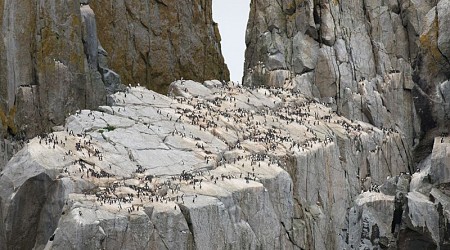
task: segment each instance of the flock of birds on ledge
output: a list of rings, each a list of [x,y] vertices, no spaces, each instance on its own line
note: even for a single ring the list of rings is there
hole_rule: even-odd
[[[178,82],[181,95],[172,95],[172,109],[176,109],[174,113],[154,106],[161,119],[181,125],[181,129],[174,128],[170,135],[193,143],[201,154],[207,167],[185,171],[171,176],[154,176],[150,168],[136,163],[136,169],[131,176],[117,176],[114,172],[115,165],[109,162],[108,155],[92,135],[92,131],[88,132],[84,131],[76,133],[68,128],[61,131],[41,135],[37,139],[40,146],[47,150],[54,150],[58,148],[64,152],[63,160],[71,163],[64,166],[58,178],[65,177],[83,179],[95,184],[96,188],[84,191],[78,198],[91,201],[100,206],[106,206],[130,213],[143,209],[144,204],[153,203],[171,204],[174,210],[186,202],[195,202],[202,190],[228,182],[239,182],[244,184],[258,183],[271,168],[289,168],[285,158],[279,156],[306,153],[319,147],[326,147],[335,141],[336,137],[333,131],[339,131],[354,138],[354,148],[357,153],[364,150],[376,153],[382,148],[378,145],[372,149],[363,149],[357,138],[362,133],[371,133],[375,128],[364,123],[352,121],[338,115],[326,104],[313,99],[304,97],[301,93],[281,88],[245,88],[232,82],[212,87],[212,95],[207,98],[190,93],[189,86],[184,87],[186,81],[182,80]],[[125,105],[130,96],[145,101],[144,95],[151,95],[150,100],[155,101],[159,95],[139,87],[135,88],[128,87],[125,92],[120,92],[115,95],[116,106],[99,111],[78,111],[74,116],[87,112],[90,120],[101,119],[105,114],[118,115],[127,111]],[[219,138],[226,144],[228,153],[223,152],[215,153],[208,144],[185,129],[188,124]],[[399,134],[394,128],[380,128],[386,137]],[[380,192],[377,184],[372,184],[368,191]],[[289,126],[294,126],[296,134],[290,134]],[[265,103],[255,103],[263,99]],[[193,95],[185,98],[183,94]],[[367,176],[361,179],[361,184]]]

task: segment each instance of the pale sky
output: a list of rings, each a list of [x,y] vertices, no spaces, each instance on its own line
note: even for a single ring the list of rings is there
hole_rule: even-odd
[[[241,82],[242,80],[244,60],[245,46],[245,34],[249,11],[250,0],[212,0],[213,4],[213,20],[219,24],[219,30],[222,38],[221,45],[226,64],[227,64],[230,71],[230,76],[231,80]]]

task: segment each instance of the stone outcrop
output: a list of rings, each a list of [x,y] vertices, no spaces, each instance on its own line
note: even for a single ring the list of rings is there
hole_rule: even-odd
[[[168,83],[181,78],[203,81],[210,79],[229,80],[229,72],[222,56],[218,26],[212,19],[212,0],[203,1],[193,0],[181,2],[174,0],[129,1],[125,0],[116,1],[113,5],[109,0],[90,0],[90,4],[95,11],[98,22],[99,39],[111,58],[111,66],[122,78],[126,82],[134,85],[138,83],[160,93],[167,93]]]
[[[377,194],[363,193],[356,201],[356,206],[352,208],[359,219],[362,215],[364,224],[360,224],[361,230],[354,230],[355,246],[374,248],[380,247],[385,248],[391,243],[392,249],[448,249],[450,245],[450,237],[448,225],[450,204],[448,185],[449,170],[450,164],[449,157],[450,137],[440,137],[435,140],[432,154],[419,164],[417,170],[412,176],[403,174],[400,176],[389,178]]]
[[[385,235],[390,218],[373,215],[374,211],[365,208],[384,209],[393,214],[394,197],[374,192],[374,187],[383,183],[387,176],[396,176],[411,169],[411,157],[401,134],[392,129],[379,129],[367,123],[350,120],[333,112],[330,107],[295,91],[263,88],[249,89],[230,83],[224,87],[220,81],[208,81],[202,84],[191,81],[178,81],[171,85],[170,98],[140,87],[127,89],[112,96],[114,106],[100,106],[98,111],[82,110],[67,118],[64,127],[54,128],[55,132],[32,139],[7,165],[0,175],[0,244],[0,248],[71,249],[85,248],[129,249],[348,249],[353,242],[360,242],[358,236],[362,224],[365,229],[372,221],[383,220],[384,224],[378,223],[379,234]],[[367,191],[359,199],[360,191]],[[368,214],[355,217],[354,213]],[[356,198],[358,208],[352,203]]]
[[[257,0],[251,2],[251,10],[246,35],[247,47],[243,82],[248,85],[283,86],[298,89],[308,95],[326,100],[334,105],[337,112],[349,118],[368,122],[378,127],[394,127],[402,131],[410,145],[414,145],[416,149],[415,156],[418,162],[429,154],[434,136],[446,131],[449,125],[448,112],[449,107],[448,94],[441,89],[446,89],[450,66],[448,54],[450,37],[448,29],[450,4],[448,0],[434,1],[380,1],[292,0],[275,1],[271,0]]]
[[[62,123],[69,113],[73,113],[76,109],[93,108],[107,104],[107,95],[121,88],[121,79],[132,84],[141,84],[164,93],[168,86],[163,84],[183,77],[201,80],[215,78],[227,80],[230,76],[220,51],[220,37],[217,24],[212,21],[211,10],[211,1],[192,1],[182,4],[175,1],[121,1],[113,3],[109,1],[56,1],[52,0],[40,1],[35,0],[29,1],[0,0],[0,20],[1,27],[0,54],[0,135],[3,140],[0,144],[0,166],[4,166],[14,152],[21,148],[22,141],[48,131],[51,127]]]
[[[247,47],[243,83],[252,86],[273,86],[297,90],[305,95],[329,104],[336,112],[350,119],[365,121],[379,128],[394,128],[405,136],[404,143],[414,150],[405,153],[414,157],[414,167],[418,172],[411,175],[407,172],[380,180],[372,187],[373,172],[370,178],[361,177],[363,186],[374,192],[365,192],[354,198],[346,220],[350,226],[337,235],[346,235],[346,245],[327,247],[333,249],[445,249],[449,248],[448,225],[448,151],[449,103],[450,96],[448,79],[450,66],[449,57],[449,37],[448,30],[450,2],[446,0],[434,1],[336,1],[332,0],[306,1],[289,0],[283,1],[260,0],[252,2],[246,36]]]
[[[97,36],[95,16],[89,6],[82,6],[76,1],[2,1],[1,30],[2,38],[0,42],[0,51],[2,63],[0,67],[0,84],[2,89],[0,99],[0,133],[3,140],[1,165],[5,165],[4,161],[11,157],[7,150],[16,151],[21,145],[17,142],[34,136],[57,124],[61,124],[69,113],[73,112],[78,108],[92,108],[106,104],[107,90],[111,93],[117,90],[120,83],[120,79],[117,74],[108,69],[107,58],[102,52]]]
[[[449,45],[450,1],[416,1],[252,0],[246,40],[245,87],[224,80],[229,76],[220,51],[220,36],[211,16],[211,1],[190,1],[182,5],[173,0],[108,2],[101,0],[59,1],[0,1],[1,38],[0,46],[0,99],[0,216],[0,249],[450,249],[449,219],[450,215],[450,140],[448,130],[450,118]],[[219,78],[201,83],[189,80],[170,81],[182,77],[196,79]],[[146,86],[169,95],[161,95],[142,86],[125,87],[122,82]]]

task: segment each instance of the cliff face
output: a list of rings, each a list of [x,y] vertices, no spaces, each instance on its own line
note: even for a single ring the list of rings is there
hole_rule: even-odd
[[[437,1],[418,1],[404,0],[385,1],[285,0],[281,1],[267,0],[253,0],[246,35],[247,46],[243,84],[254,86],[274,86],[297,90],[308,96],[329,104],[338,113],[350,119],[365,121],[379,128],[394,128],[401,133],[407,154],[412,155],[417,172],[413,176],[400,174],[383,181],[377,179],[374,183],[385,183],[378,188],[386,196],[370,193],[363,193],[354,199],[346,219],[353,228],[344,229],[337,235],[346,236],[346,246],[351,248],[396,247],[403,249],[448,248],[448,176],[448,141],[450,106],[449,78],[450,74],[449,47],[450,36],[448,26],[450,18],[450,2],[445,0]],[[360,176],[361,181],[373,180],[373,172]],[[331,245],[327,248],[343,248]]]
[[[2,90],[0,94],[0,134],[4,140],[1,152],[10,151],[14,152],[19,145],[11,141],[21,140],[32,137],[56,124],[61,124],[66,116],[78,108],[85,107],[95,107],[106,102],[106,90],[105,85],[110,85],[113,90],[119,81],[118,76],[114,79],[106,76],[115,74],[107,68],[106,59],[98,60],[101,56],[98,46],[94,13],[88,6],[80,6],[79,1],[53,1],[2,1],[1,38],[0,51],[2,62],[0,66],[0,83]],[[2,153],[2,157],[7,160],[11,155]]]
[[[6,86],[6,91],[2,93],[2,118],[3,124],[13,134],[24,132],[36,133],[43,130],[49,124],[56,124],[61,123],[66,115],[78,107],[94,107],[105,103],[106,92],[100,69],[106,70],[99,60],[99,49],[96,32],[95,17],[89,6],[80,6],[78,2],[57,2],[49,1],[45,2],[29,1],[24,2],[10,1],[5,1],[2,29],[3,45],[1,50],[6,62],[2,66],[2,86]],[[23,125],[33,122],[37,125],[27,127]]]
[[[417,146],[417,159],[423,159],[432,145],[432,138],[447,128],[449,124],[448,82],[449,70],[448,50],[449,32],[447,26],[450,17],[448,1],[379,1],[291,0],[276,1],[272,0],[252,0],[246,38],[247,49],[246,53],[244,82],[248,85],[288,86],[333,104],[338,113],[350,118],[366,121],[379,127],[396,127],[402,131],[410,144]]]
[[[247,45],[244,82],[249,88],[216,80],[199,82],[181,80],[171,83],[168,97],[141,87],[124,87],[119,76],[109,66],[122,74],[126,82],[145,84],[155,79],[154,89],[165,91],[164,82],[183,76],[196,79],[207,77],[226,79],[228,74],[220,55],[219,36],[211,17],[209,1],[192,1],[182,6],[171,0],[143,1],[80,1],[82,5],[69,1],[0,1],[2,26],[0,44],[0,104],[1,134],[5,139],[0,145],[2,160],[9,163],[0,165],[0,249],[358,249],[448,249],[450,245],[449,221],[450,217],[450,168],[448,126],[450,110],[449,53],[450,1],[326,1],[268,0],[252,1],[246,41]],[[52,133],[43,133],[48,127],[65,122],[64,126],[54,126]],[[31,141],[20,140],[38,134]],[[123,91],[107,95],[119,88]]]
[[[153,90],[165,93],[169,83],[182,77],[189,79],[201,81],[209,79],[229,80],[229,72],[222,56],[220,46],[220,36],[217,24],[212,21],[212,0],[192,0],[181,2],[174,0],[133,1],[115,1],[113,5],[110,0],[91,0],[90,3],[97,16],[99,31],[99,39],[111,58],[111,67],[118,72],[124,81],[135,85],[139,83]]]
[[[139,83],[160,91],[166,91],[167,84],[176,78],[187,77],[200,80],[207,78],[228,79],[228,71],[220,52],[220,36],[211,16],[211,1],[194,1],[180,5],[175,1],[148,1],[144,4],[140,1],[120,1],[113,4],[109,1],[91,1],[91,5],[86,5],[90,1],[61,1],[47,0],[19,1],[1,0],[0,5],[1,34],[0,45],[0,58],[3,63],[0,66],[0,135],[4,140],[0,146],[2,154],[0,163],[3,167],[6,162],[21,146],[17,141],[32,137],[61,123],[67,115],[80,108],[93,108],[107,103],[107,94],[119,89],[122,77],[128,83],[135,84]],[[111,68],[120,73],[121,78]]]
[[[353,122],[331,111],[329,107],[290,90],[241,88],[233,85],[225,86],[219,81],[209,81],[202,84],[190,81],[177,81],[171,87],[172,99],[140,87],[127,89],[112,96],[114,106],[101,106],[98,111],[83,110],[68,118],[64,127],[59,131],[31,140],[8,164],[0,177],[0,248],[5,249],[80,249],[317,249],[347,249],[353,244],[368,240],[378,241],[386,236],[394,209],[394,195],[368,192],[358,197],[361,190],[373,191],[371,185],[385,183],[386,177],[409,171],[411,161],[401,135],[393,130],[382,130],[363,122]],[[381,234],[373,237],[361,235],[363,206],[384,209],[384,224],[378,224]],[[360,176],[372,176],[360,182]],[[358,207],[352,201],[359,198]],[[377,217],[365,211],[369,218]],[[377,246],[369,243],[364,246]]]

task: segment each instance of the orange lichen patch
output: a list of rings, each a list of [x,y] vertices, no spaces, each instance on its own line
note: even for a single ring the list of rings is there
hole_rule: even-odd
[[[420,36],[419,40],[421,48],[425,51],[428,56],[430,57],[428,61],[428,69],[429,69],[431,73],[437,73],[439,72],[441,63],[444,59],[440,51],[439,50],[437,42],[438,36],[438,21],[436,17],[428,30],[429,31]]]
[[[435,19],[429,31],[425,34],[420,36],[419,40],[422,47],[427,49],[431,54],[434,58],[440,58],[441,54],[438,48],[437,43],[438,27],[438,23],[437,19]]]
[[[293,1],[288,3],[287,3],[285,7],[285,10],[291,10],[295,11],[296,7],[296,5],[295,1]]]
[[[72,21],[72,27],[81,27],[81,21],[79,17],[80,16],[74,15],[73,14]]]
[[[2,123],[2,126],[8,130],[13,134],[15,134],[19,131],[18,130],[14,123],[14,119],[16,112],[17,109],[16,106],[13,106],[9,111],[7,115],[3,110],[0,109],[0,119]]]
[[[4,13],[3,15],[4,7],[4,1],[2,1],[4,0],[0,1],[0,20],[3,20],[3,17]]]
[[[50,55],[54,54],[54,52],[60,48],[59,45],[58,40],[58,35],[52,31],[49,27],[46,27],[41,30],[41,35],[42,39],[40,42],[41,47],[40,48],[37,53],[38,66],[38,70],[41,72],[53,72],[55,69],[53,64],[42,63],[44,62],[46,58],[56,58]]]
[[[42,49],[43,54],[47,54],[53,50],[57,44],[56,41],[57,43],[58,38],[54,31],[49,27],[44,27],[41,32],[41,36],[43,41],[43,51]]]
[[[69,61],[70,65],[72,65],[81,70],[81,68],[82,70],[84,65],[84,61],[83,59],[80,55],[79,53],[73,52],[69,54]]]

